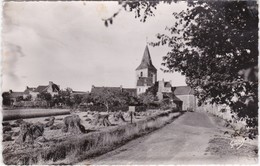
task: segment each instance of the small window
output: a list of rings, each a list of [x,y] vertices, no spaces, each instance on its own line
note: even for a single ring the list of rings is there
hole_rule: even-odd
[[[143,72],[142,73],[141,71],[140,76],[143,77]]]

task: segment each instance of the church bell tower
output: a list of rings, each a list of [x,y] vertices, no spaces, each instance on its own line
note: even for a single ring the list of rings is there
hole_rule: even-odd
[[[147,89],[153,85],[154,85],[157,80],[157,69],[153,66],[149,50],[148,46],[146,46],[144,52],[143,57],[141,63],[136,69],[136,83],[137,95],[138,95],[145,92],[146,90]]]

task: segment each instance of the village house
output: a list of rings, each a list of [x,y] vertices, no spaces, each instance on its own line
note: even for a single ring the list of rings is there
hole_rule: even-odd
[[[173,87],[172,90],[175,96],[179,98],[182,102],[183,100],[183,105],[182,109],[185,110],[191,110],[195,111],[195,110],[197,107],[197,100],[194,94],[194,90],[191,87],[187,86],[179,86],[177,87]]]
[[[52,96],[57,95],[60,90],[60,86],[59,86],[56,84],[55,84],[51,81],[50,80],[48,85],[40,85],[36,88],[32,88],[26,87],[28,88],[24,91],[28,91],[31,96],[32,96],[32,100],[35,100],[36,99],[38,94],[43,93],[43,92],[50,93]]]
[[[113,92],[128,92],[130,95],[135,96],[136,96],[136,89],[134,88],[123,88],[122,84],[120,87],[97,87],[93,85],[92,84],[91,93],[103,93],[101,92],[105,90],[105,89],[110,91]]]

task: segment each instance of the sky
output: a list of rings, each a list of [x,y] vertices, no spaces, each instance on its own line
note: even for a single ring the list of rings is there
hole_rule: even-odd
[[[40,85],[48,85],[50,80],[57,84],[63,89],[69,87],[75,90],[86,91],[90,91],[92,85],[99,86],[122,86],[126,88],[135,88],[136,77],[135,76],[135,70],[141,61],[145,47],[148,42],[155,41],[155,34],[166,32],[164,27],[174,25],[174,19],[171,12],[177,12],[186,8],[186,3],[182,2],[174,3],[171,5],[160,3],[154,13],[156,17],[149,17],[145,23],[140,22],[140,20],[135,18],[134,13],[122,10],[114,20],[112,26],[106,27],[102,19],[109,18],[121,8],[117,2],[95,2],[8,2],[4,4],[3,10],[2,43],[2,90],[6,91],[10,89],[14,91],[24,91],[26,86],[33,87]],[[170,50],[166,47],[155,47],[149,46],[152,61],[157,70],[158,80],[164,79],[166,81],[172,80],[173,86],[180,86],[185,85],[185,77],[178,73],[164,73],[160,70],[163,56]]]

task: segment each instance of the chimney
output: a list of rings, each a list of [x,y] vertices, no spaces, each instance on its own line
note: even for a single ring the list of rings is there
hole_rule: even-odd
[[[155,84],[156,80],[156,75],[154,74],[152,74],[153,84]]]
[[[164,80],[160,81],[158,81],[158,92],[160,92],[160,94],[163,90],[164,86]]]
[[[29,89],[28,85],[27,87],[26,85],[26,89]]]
[[[13,93],[13,92],[10,88],[9,93]]]
[[[122,93],[123,88],[122,84],[121,86],[120,84],[120,90]]]

